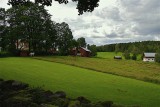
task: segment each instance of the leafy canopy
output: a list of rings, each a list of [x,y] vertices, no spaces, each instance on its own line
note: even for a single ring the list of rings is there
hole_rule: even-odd
[[[91,12],[95,9],[94,8],[99,6],[98,2],[100,1],[98,0],[72,0],[72,2],[77,2],[77,7],[76,8],[78,9],[79,15],[81,15],[85,12]],[[29,2],[31,1],[29,0],[8,0],[8,4],[13,6],[20,5],[25,5]],[[44,5],[49,6],[53,5],[52,4],[52,0],[35,0],[35,3]],[[54,0],[60,3],[59,4],[65,3],[66,4],[70,1],[68,0]]]

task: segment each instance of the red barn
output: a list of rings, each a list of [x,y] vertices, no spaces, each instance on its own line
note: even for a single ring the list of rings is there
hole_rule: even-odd
[[[79,52],[80,52],[80,56],[85,57],[90,57],[91,55],[91,51],[86,48],[82,47],[80,47]]]
[[[78,48],[79,49],[75,48],[74,48],[70,50],[70,55],[76,56],[89,57],[91,56],[91,51],[86,48],[82,47]]]

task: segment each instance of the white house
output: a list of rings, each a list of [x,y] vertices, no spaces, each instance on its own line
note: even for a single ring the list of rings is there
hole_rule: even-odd
[[[144,53],[143,57],[143,61],[146,62],[154,62],[155,61],[155,57],[156,53]]]

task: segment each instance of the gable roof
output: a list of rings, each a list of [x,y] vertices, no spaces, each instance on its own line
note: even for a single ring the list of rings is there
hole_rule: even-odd
[[[82,49],[88,52],[91,52],[89,49],[82,47],[81,46]]]
[[[144,53],[144,56],[147,57],[155,57],[155,54],[157,53]]]

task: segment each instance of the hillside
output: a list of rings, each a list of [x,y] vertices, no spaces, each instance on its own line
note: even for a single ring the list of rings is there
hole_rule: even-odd
[[[160,84],[160,64],[156,63],[147,63],[142,61],[124,60],[115,60],[113,59],[114,53],[106,53],[104,57],[107,57],[105,58],[91,58],[79,57],[63,56],[45,57],[35,57],[36,59],[48,61],[62,63],[74,66],[76,66],[93,70],[101,72],[106,73],[123,76],[126,77],[137,79],[149,82],[152,82]]]
[[[150,107],[154,105],[154,107],[159,107],[160,105],[160,85],[158,85],[141,81],[113,75],[104,73],[96,72],[92,70],[89,70],[81,68],[53,62],[44,61],[28,58],[1,58],[0,61],[0,78],[5,79],[13,79],[28,83],[32,86],[38,86],[48,90],[48,89],[54,91],[61,90],[66,92],[69,97],[75,98],[78,96],[83,96],[95,102],[100,101],[104,101],[109,100],[113,101],[117,104],[128,105],[139,105],[145,107]],[[94,62],[95,59],[90,60]],[[75,60],[81,60],[79,59],[72,59]],[[64,60],[67,62],[68,59]]]

